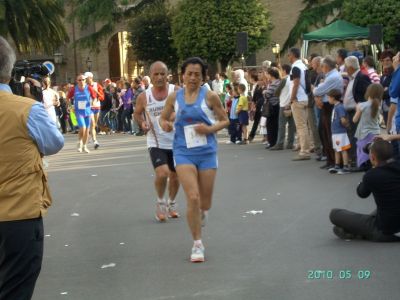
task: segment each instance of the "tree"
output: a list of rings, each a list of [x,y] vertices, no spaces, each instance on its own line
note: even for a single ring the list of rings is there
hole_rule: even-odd
[[[170,16],[164,0],[158,0],[144,8],[131,22],[129,26],[131,44],[136,56],[139,60],[144,61],[149,63],[156,60],[161,60],[164,62],[174,70],[176,69],[178,60],[176,49],[173,46],[171,28]]]
[[[113,32],[117,23],[130,18],[141,11],[146,6],[155,2],[155,0],[76,0],[71,0],[70,3],[73,9],[69,17],[70,21],[77,20],[81,28],[85,28],[89,25],[98,23],[101,24],[98,30],[76,41],[76,44],[82,47],[95,51],[99,50],[99,42],[104,39],[110,36]]]
[[[0,34],[4,36],[9,35],[13,40],[19,52],[30,52],[34,50],[43,51],[47,53],[51,53],[60,46],[68,41],[68,36],[62,21],[64,14],[64,5],[62,0],[49,0],[45,1],[39,0],[32,0],[28,1],[20,0],[2,0],[0,3]]]
[[[398,39],[400,31],[399,19],[400,19],[400,0],[373,1],[369,0],[353,0],[351,1],[347,0],[344,4],[342,13],[344,19],[360,26],[366,26],[372,24],[383,24],[383,38],[384,42],[392,47],[400,48],[396,39]]]
[[[237,58],[236,47],[236,32],[247,32],[249,49],[247,54],[251,54],[264,47],[269,43],[270,37],[271,25],[268,11],[259,0],[250,0],[246,1],[238,0],[205,0],[200,2],[195,0],[182,0],[175,9],[172,25],[173,40],[178,52],[178,56],[182,59],[192,56],[199,56],[205,59],[209,62],[215,62],[219,61],[224,69],[233,59]]]
[[[303,33],[309,32],[312,27],[319,27],[327,25],[327,18],[334,15],[335,12],[337,16],[340,15],[342,6],[346,0],[303,0],[303,2],[306,6],[300,13],[296,23],[291,30],[289,34],[287,39],[284,44],[281,51],[283,52],[296,44],[299,39],[301,38]]]

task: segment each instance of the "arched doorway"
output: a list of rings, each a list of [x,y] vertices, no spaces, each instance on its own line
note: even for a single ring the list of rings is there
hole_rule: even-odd
[[[123,32],[118,32],[111,37],[108,44],[108,49],[110,77],[111,81],[116,81],[122,78],[126,80],[131,80],[135,77],[141,74],[142,68],[135,57],[134,52],[129,42],[129,33],[125,31],[121,31]]]

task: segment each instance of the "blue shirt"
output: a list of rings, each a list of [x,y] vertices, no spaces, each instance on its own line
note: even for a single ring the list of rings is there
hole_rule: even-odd
[[[343,104],[341,103],[339,103],[334,106],[334,108],[332,118],[332,124],[331,126],[332,134],[336,134],[347,133],[347,131],[346,127],[343,126],[341,122],[341,118],[346,117],[347,117],[347,114]]]
[[[56,153],[63,148],[64,144],[64,138],[54,123],[50,118],[42,103],[38,102],[33,104],[29,113],[28,118],[27,124],[28,130],[29,135],[32,139],[37,145],[40,153],[44,155],[51,155]],[[8,85],[2,84],[0,82],[0,90],[12,93],[11,89]]]
[[[400,67],[398,67],[393,74],[391,83],[389,87],[389,93],[390,97],[395,98],[399,98],[400,96]]]
[[[323,98],[322,99],[324,103],[328,102],[327,96],[326,94],[330,91],[334,89],[338,90],[342,92],[343,90],[343,81],[342,77],[339,72],[335,69],[332,70],[325,74],[325,78],[324,81],[319,84],[314,90],[314,96],[322,96]]]
[[[239,102],[239,97],[234,97],[232,101],[230,112],[230,119],[234,120],[237,119],[238,119],[238,115],[236,111],[237,111],[237,106]]]
[[[177,109],[176,107],[175,132],[173,146],[173,151],[174,155],[183,155],[188,156],[192,155],[201,156],[204,154],[211,154],[217,152],[217,143],[216,136],[214,133],[206,135],[207,143],[196,147],[188,148],[185,136],[185,126],[188,126],[203,123],[209,126],[214,124],[216,121],[214,117],[214,113],[208,108],[206,101],[206,96],[208,91],[206,87],[201,87],[196,100],[195,103],[187,104],[184,98],[185,89],[178,90],[176,94],[176,101]]]

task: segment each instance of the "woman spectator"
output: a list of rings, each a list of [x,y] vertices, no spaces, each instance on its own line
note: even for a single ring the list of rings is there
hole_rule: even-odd
[[[270,83],[267,88],[263,93],[265,101],[263,110],[264,114],[267,118],[267,130],[268,144],[265,149],[268,149],[276,144],[278,135],[279,121],[279,109],[280,111],[279,102],[279,97],[276,92],[278,87],[280,84],[280,73],[278,69],[274,67],[267,69],[266,76]]]
[[[249,142],[251,142],[254,138],[262,115],[261,111],[264,101],[263,95],[263,91],[265,87],[265,83],[263,80],[263,74],[262,70],[260,70],[256,73],[252,73],[251,76],[251,80],[253,85],[252,100],[253,105],[252,105],[255,110],[254,120],[252,128],[248,138]]]
[[[123,133],[127,133],[132,134],[132,123],[131,125],[133,111],[132,104],[133,92],[131,88],[131,86],[129,82],[125,82],[125,89],[121,92],[121,96],[123,108],[122,115],[123,129]]]

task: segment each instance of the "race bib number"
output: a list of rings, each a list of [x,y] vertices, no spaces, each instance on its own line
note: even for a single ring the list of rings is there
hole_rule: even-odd
[[[202,134],[198,134],[194,129],[194,127],[197,125],[188,125],[184,127],[184,131],[187,148],[190,148],[199,147],[207,144],[207,139],[206,135]]]
[[[86,101],[78,101],[78,109],[81,110],[85,110],[86,108]]]

